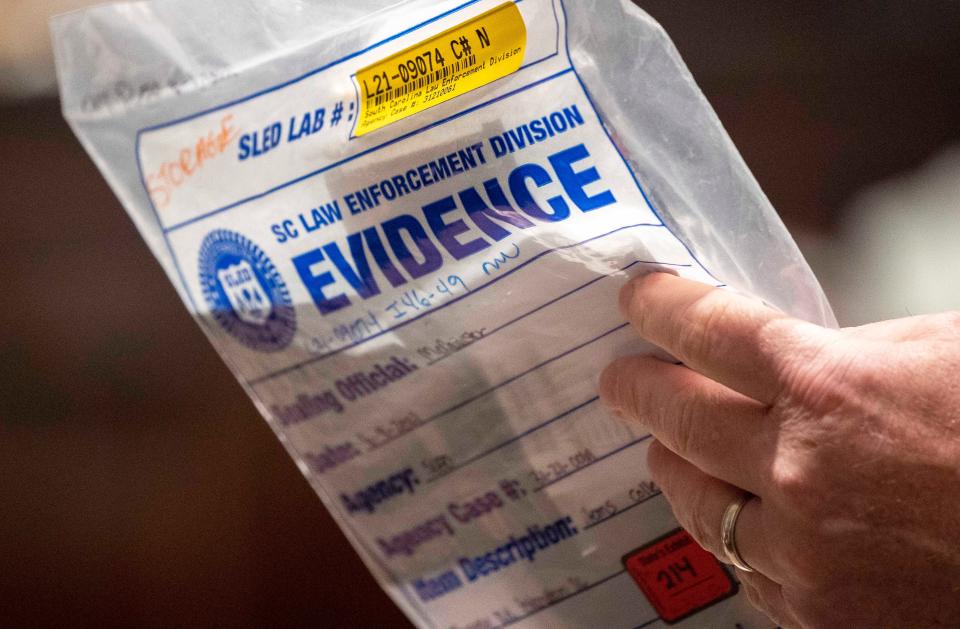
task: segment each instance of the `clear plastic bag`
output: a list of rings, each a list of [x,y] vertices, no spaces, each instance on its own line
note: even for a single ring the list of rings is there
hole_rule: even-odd
[[[768,626],[747,604],[727,571],[691,548],[644,469],[645,435],[606,416],[595,401],[594,378],[612,356],[654,350],[635,339],[616,311],[616,291],[628,275],[660,269],[752,294],[787,312],[824,325],[836,324],[818,284],[662,29],[629,2],[564,0],[375,2],[170,0],[107,5],[55,18],[53,28],[64,114],[129,213],[188,307],[378,579],[414,622],[422,626],[632,626],[687,618],[691,626]],[[718,577],[676,599],[657,589],[659,562],[669,562],[680,581],[698,571]]]

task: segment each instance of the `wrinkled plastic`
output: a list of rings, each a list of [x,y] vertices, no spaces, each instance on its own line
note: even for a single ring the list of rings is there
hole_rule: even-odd
[[[357,0],[347,3],[320,2],[190,2],[171,0],[107,5],[58,17],[53,23],[60,90],[65,115],[138,225],[164,269],[171,273],[169,255],[135,208],[144,206],[145,194],[135,170],[130,134],[151,120],[173,118],[278,76],[294,76],[314,66],[317,60],[365,47],[390,30],[397,11],[412,21],[417,14],[439,13],[451,3]],[[646,180],[661,214],[702,260],[729,284],[759,297],[800,319],[836,326],[832,311],[797,247],[748,169],[664,31],[653,19],[629,2],[581,1],[569,3],[571,55],[580,62],[583,79],[598,98],[598,108],[641,178]],[[176,87],[152,91],[153,86],[172,84]],[[632,77],[626,90],[622,77]],[[143,85],[152,88],[142,98]]]
[[[217,318],[184,279],[183,260],[177,259],[139,169],[139,132],[241,99],[378,44],[411,27],[470,8],[474,2],[417,0],[397,3],[369,0],[338,3],[319,0],[167,0],[106,5],[58,17],[52,23],[64,114],[130,215],[179,293],[380,581],[416,623],[425,626],[454,626],[458,605],[437,607],[473,587],[467,580],[445,599],[427,597],[411,583],[413,574],[436,574],[462,554],[478,551],[540,514],[552,513],[546,503],[525,504],[522,518],[474,522],[470,534],[458,532],[450,546],[416,558],[416,567],[383,555],[372,541],[388,534],[345,511],[336,493],[347,489],[349,475],[333,480],[316,472],[298,441],[331,434],[344,427],[318,423],[311,437],[303,424],[292,437],[269,398],[276,393],[256,390],[263,373],[276,371],[282,360],[231,346],[233,340],[218,327]],[[626,1],[559,0],[553,7],[569,58],[607,134],[641,186],[650,207],[715,282],[758,297],[788,313],[822,325],[836,326],[833,314],[809,268],[662,29],[646,14]],[[544,592],[603,545],[615,545],[611,536],[591,538],[547,569],[531,561],[521,577],[504,569],[496,576],[502,583],[480,594],[489,601],[488,626],[525,622],[533,626],[591,626],[622,621],[613,603],[621,594],[589,604],[585,592],[602,583],[600,568],[569,589],[583,604],[562,611],[547,596],[543,608],[510,601],[510,593],[541,582]],[[638,270],[622,263],[629,252],[629,241],[616,245],[591,244],[582,254],[563,253],[561,264],[525,276],[508,292],[475,298],[475,308],[510,310],[504,299],[578,272],[622,278]],[[386,361],[402,348],[422,347],[425,339],[459,337],[461,318],[439,309],[430,315],[431,329],[419,338],[409,327],[379,338],[378,344],[357,340],[342,361]],[[455,378],[464,395],[497,386],[524,371],[519,357],[503,359],[501,354],[449,360],[449,372],[434,379]],[[533,359],[553,360],[563,352],[539,349],[576,336],[571,322],[557,316],[539,324],[529,339],[520,332],[499,342],[525,350]],[[386,137],[447,119],[519,79],[510,77],[377,132]],[[512,418],[526,411],[521,399],[551,415],[547,401],[572,385],[545,371],[541,377],[494,405]],[[567,442],[594,447],[593,436],[613,431],[598,423],[592,433],[567,432],[553,441],[532,443],[504,465],[510,469],[524,469]],[[430,474],[402,457],[414,452],[413,461],[437,452],[436,441],[413,430],[402,452],[378,453],[369,476],[410,464],[421,474]],[[416,152],[386,148],[383,160],[349,175],[359,181],[392,175],[398,162],[429,158],[429,147],[417,146]],[[363,421],[375,421],[380,409],[408,409],[434,394],[427,381],[357,412]],[[489,431],[526,438],[523,422],[499,421],[491,409],[467,417],[478,441]],[[451,484],[451,494],[407,505],[406,518],[432,514],[453,496],[472,495],[480,481]],[[613,469],[557,496],[558,504],[591,496],[627,472]],[[479,109],[445,127],[463,135],[473,117],[479,126],[498,124],[488,109]],[[560,223],[556,233],[517,240],[517,248],[557,246]],[[615,285],[590,308],[616,319]],[[451,428],[447,455],[469,461],[468,447]],[[306,371],[277,391],[322,381],[328,372]],[[598,353],[588,371],[598,374],[603,359],[637,347],[625,344]],[[320,319],[308,299],[293,303],[298,321]],[[723,618],[759,623],[742,602]],[[652,519],[650,531],[670,529],[666,505]],[[488,470],[475,473],[492,487],[504,480]],[[295,363],[312,360],[310,348],[298,347]],[[638,237],[635,250],[655,253],[658,249]],[[463,276],[471,285],[484,277],[468,269]],[[327,234],[341,236],[352,230],[335,225]],[[513,612],[503,612],[504,602],[520,606]],[[518,364],[512,371],[494,362]],[[600,616],[588,615],[599,604]]]

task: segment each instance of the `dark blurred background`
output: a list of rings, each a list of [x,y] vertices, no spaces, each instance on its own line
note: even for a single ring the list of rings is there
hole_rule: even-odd
[[[43,2],[7,0],[0,12],[0,305],[0,627],[405,626],[405,621],[374,582],[285,452],[194,324],[118,203],[63,121],[52,93]],[[960,154],[950,148],[960,144],[960,1],[775,2],[646,0],[638,2],[666,27],[763,188],[812,261],[842,319],[849,323],[889,314],[861,307],[870,300],[851,298],[850,285],[883,286],[884,277],[866,277],[873,249],[898,252],[897,269],[923,258],[924,231],[910,236],[922,251],[901,248],[903,225],[925,224],[932,238],[957,233],[960,216]],[[958,294],[955,265],[933,278],[932,303],[951,303]],[[82,0],[53,0],[50,5],[66,9]],[[960,264],[953,235],[947,254]],[[923,308],[904,303],[904,314]]]

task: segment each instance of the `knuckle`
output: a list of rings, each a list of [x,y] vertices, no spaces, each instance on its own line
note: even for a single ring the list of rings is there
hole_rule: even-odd
[[[651,411],[653,394],[648,387],[642,386],[637,386],[635,378],[629,385],[628,390],[624,392],[625,407],[630,416],[644,423],[648,423],[650,419],[654,418],[654,414]]]
[[[808,490],[807,479],[802,467],[788,455],[780,455],[775,461],[771,473],[772,486],[777,490],[777,494],[793,506],[794,498],[805,496]]]
[[[779,456],[774,464],[771,476],[772,484],[778,498],[785,508],[798,517],[806,521],[814,520],[820,517],[823,508],[822,493],[815,482],[813,471],[809,465],[797,460],[797,456]]]
[[[780,364],[779,377],[782,384],[782,394],[774,404],[787,414],[800,408],[816,417],[822,417],[833,413],[859,397],[856,392],[867,387],[876,374],[876,366],[870,361],[864,361],[860,351],[847,351],[821,343],[811,343],[805,339],[801,339],[793,344],[793,350],[784,356]]]
[[[683,390],[674,396],[672,406],[669,411],[670,417],[665,417],[663,424],[671,426],[670,437],[672,449],[679,455],[686,458],[697,451],[698,444],[704,436],[705,426],[699,426],[700,406],[698,397],[693,391]]]
[[[645,395],[642,391],[638,391],[637,387],[625,386],[619,398],[620,402],[617,408],[620,416],[635,421],[643,421],[646,414],[644,409],[645,405],[644,399]]]
[[[691,357],[708,355],[712,354],[721,338],[715,331],[723,328],[725,322],[729,319],[731,303],[717,300],[712,303],[694,302],[688,306],[678,319],[680,323],[676,336],[678,349],[681,354],[680,358],[687,361]]]

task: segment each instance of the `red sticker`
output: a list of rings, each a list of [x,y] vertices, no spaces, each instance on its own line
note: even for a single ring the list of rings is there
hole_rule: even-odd
[[[723,565],[711,554],[698,545],[686,531],[678,529],[622,557],[624,566],[665,623],[674,623],[735,594],[738,588]]]

